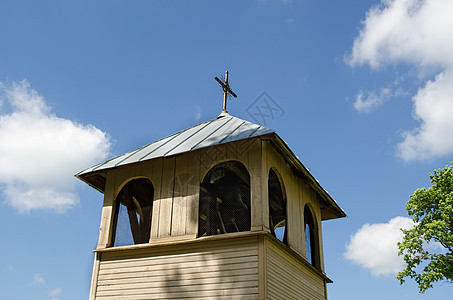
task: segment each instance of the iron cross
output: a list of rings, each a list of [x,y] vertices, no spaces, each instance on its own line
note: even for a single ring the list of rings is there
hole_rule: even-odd
[[[227,99],[228,93],[232,95],[235,98],[237,98],[237,96],[230,88],[228,81],[228,71],[226,71],[225,77],[225,81],[223,82],[217,77],[215,77],[215,80],[221,85],[224,92],[223,108],[222,113],[228,113],[226,109]]]

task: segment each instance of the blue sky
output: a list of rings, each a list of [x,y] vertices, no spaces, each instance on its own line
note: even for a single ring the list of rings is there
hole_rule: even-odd
[[[453,40],[451,35],[453,6],[449,0],[322,1],[158,1],[18,1],[2,0],[0,6],[0,233],[2,243],[0,261],[1,299],[87,299],[103,198],[101,194],[73,178],[73,174],[106,158],[123,153],[193,125],[216,117],[221,112],[222,92],[214,78],[229,70],[231,87],[239,97],[228,103],[229,114],[275,129],[349,216],[344,219],[327,221],[322,225],[326,273],[335,282],[328,285],[328,299],[445,299],[451,296],[452,284],[442,283],[422,295],[411,281],[401,287],[393,276],[402,263],[394,251],[400,228],[410,226],[404,204],[415,189],[429,185],[428,173],[453,162],[453,117]],[[282,109],[281,113],[256,121],[252,111],[260,102],[263,91]]]

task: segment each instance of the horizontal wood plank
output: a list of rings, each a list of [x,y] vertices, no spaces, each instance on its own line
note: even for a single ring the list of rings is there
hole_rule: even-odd
[[[325,287],[323,279],[318,275],[314,273],[305,266],[303,264],[271,242],[267,241],[266,244],[266,251],[267,255],[266,262],[266,280],[268,299],[302,299],[325,300]]]
[[[257,262],[253,263],[246,263],[239,265],[225,265],[203,266],[203,268],[198,267],[190,268],[186,268],[180,271],[179,275],[181,279],[185,279],[189,278],[194,279],[201,278],[225,276],[231,276],[239,273],[242,275],[252,275],[256,273]],[[169,273],[167,269],[155,269],[157,270],[137,273],[138,272],[127,272],[106,274],[101,274],[99,277],[100,281],[99,285],[106,284],[110,284],[115,280],[133,280],[138,281],[142,280],[151,281],[159,281],[161,276],[165,276]]]
[[[249,282],[225,283],[221,285],[203,285],[188,287],[167,287],[163,286],[151,288],[140,289],[105,291],[97,291],[97,296],[110,296],[110,297],[126,295],[141,295],[145,294],[150,296],[157,295],[161,296],[167,294],[177,298],[191,295],[196,297],[199,295],[220,296],[231,295],[246,294],[257,293],[258,281],[251,281]]]
[[[233,251],[205,252],[185,253],[170,255],[154,255],[150,257],[137,257],[139,258],[130,257],[118,258],[114,260],[109,260],[107,259],[102,261],[103,268],[116,267],[114,268],[125,266],[132,264],[145,263],[152,261],[156,262],[154,263],[164,264],[168,263],[168,259],[172,262],[183,262],[189,260],[194,261],[211,259],[212,258],[224,259],[236,257],[243,257],[256,256],[258,251],[257,249],[250,248],[242,251]]]
[[[153,295],[152,297],[148,295],[117,296],[113,297],[109,296],[103,296],[97,297],[97,299],[120,300],[140,300],[144,299],[148,300],[157,299],[213,299],[220,300],[224,299],[233,300],[257,300],[258,296],[252,293],[253,294],[245,294],[217,296],[201,295],[194,296],[188,295],[182,295],[177,298],[167,295],[158,295],[160,296]]]
[[[164,276],[165,280],[165,288],[170,289],[174,288],[179,289],[183,287],[186,289],[199,289],[203,285],[212,285],[214,284],[224,286],[227,284],[243,283],[258,280],[258,275],[238,275],[238,273],[228,276],[211,277],[198,279],[181,279],[178,272],[170,273]],[[98,287],[98,291],[130,290],[143,289],[158,288],[162,286],[161,281],[156,280],[152,281],[146,280],[141,281],[130,279],[128,280],[123,280],[109,281],[110,284],[100,285]]]
[[[96,299],[200,299],[204,298],[219,299],[224,298],[233,299],[235,295],[239,299],[257,299],[258,291],[258,247],[255,238],[238,240],[225,240],[221,243],[216,242],[204,244],[190,245],[186,247],[163,247],[159,249],[143,249],[129,250],[122,252],[104,252],[100,263],[96,294]]]

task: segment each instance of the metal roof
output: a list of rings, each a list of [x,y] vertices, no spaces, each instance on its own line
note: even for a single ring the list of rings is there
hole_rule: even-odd
[[[122,155],[116,157],[91,167],[76,174],[78,178],[86,174],[146,160],[162,157],[170,156],[202,148],[221,144],[268,134],[275,131],[264,127],[224,113],[215,119],[191,127]]]

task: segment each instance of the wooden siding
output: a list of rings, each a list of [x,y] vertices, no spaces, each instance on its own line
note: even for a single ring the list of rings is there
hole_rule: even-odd
[[[266,289],[267,299],[278,299],[321,300],[326,300],[326,293],[324,280],[321,276],[304,264],[283,249],[284,245],[277,245],[276,242],[265,239],[266,267]]]
[[[263,154],[266,153],[263,162],[263,173],[266,173],[265,182],[266,180],[266,191],[269,171],[272,168],[281,176],[283,188],[287,198],[287,219],[288,241],[289,247],[296,252],[305,258],[304,211],[305,205],[309,204],[315,214],[314,218],[316,222],[318,246],[319,246],[318,253],[320,268],[324,271],[324,265],[322,243],[321,208],[315,193],[303,179],[295,176],[290,167],[283,158],[269,142],[265,141],[263,145]],[[268,207],[268,196],[263,194],[263,198],[262,205]],[[264,222],[269,223],[269,217],[264,215]]]
[[[132,249],[121,251],[111,251],[101,252],[101,257],[95,294],[97,299],[254,299],[258,299],[258,237],[253,238],[225,240],[214,242],[167,246],[151,247],[143,249]]]

